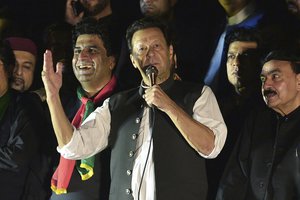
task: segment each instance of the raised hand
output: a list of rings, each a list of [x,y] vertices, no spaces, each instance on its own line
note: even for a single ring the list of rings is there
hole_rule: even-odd
[[[66,22],[72,25],[74,25],[81,21],[83,17],[84,13],[84,12],[79,13],[79,14],[80,15],[76,16],[73,10],[72,4],[73,3],[71,2],[75,0],[68,0],[66,2],[65,19]]]
[[[54,71],[52,56],[52,55],[51,51],[47,50],[46,51],[44,54],[43,70],[41,74],[42,76],[42,80],[44,84],[45,89],[47,98],[47,101],[51,98],[55,96],[59,97],[59,91],[62,85],[62,72],[63,64],[61,63],[57,63],[56,67],[56,71]]]

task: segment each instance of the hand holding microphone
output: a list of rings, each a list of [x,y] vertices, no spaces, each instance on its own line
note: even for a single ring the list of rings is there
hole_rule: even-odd
[[[156,108],[162,111],[166,111],[164,110],[174,102],[168,97],[168,96],[161,88],[157,83],[156,80],[157,82],[158,71],[156,67],[151,65],[146,68],[145,73],[149,79],[149,84],[150,88],[146,89],[144,94],[143,97],[147,103],[151,108]]]
[[[149,65],[146,69],[146,71],[145,72],[149,80],[149,86],[151,87],[155,85],[156,84],[156,80],[158,73],[158,71],[156,67],[151,65]],[[151,103],[150,105],[149,103],[147,104],[151,107],[153,107]]]

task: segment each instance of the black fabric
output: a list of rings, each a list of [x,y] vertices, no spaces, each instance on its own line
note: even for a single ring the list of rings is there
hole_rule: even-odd
[[[29,94],[20,94],[15,91],[11,91],[11,101],[3,119],[0,122],[0,186],[1,199],[10,200],[17,200],[21,199],[28,200],[40,200],[47,199],[49,188],[45,186],[46,178],[48,171],[47,161],[43,147],[44,143],[43,139],[50,133],[45,129],[46,125],[46,121],[43,115],[41,103],[36,97]]]
[[[267,109],[255,114],[247,120],[240,139],[229,161],[222,179],[219,190],[217,195],[217,199],[221,199],[240,200],[244,199],[249,200],[263,199],[272,200],[291,200],[300,198],[300,182],[299,177],[300,173],[299,168],[300,163],[298,153],[299,153],[300,141],[299,133],[300,127],[300,106],[287,116],[281,117],[277,115],[274,111]]]
[[[109,195],[110,183],[110,149],[106,149],[100,153],[96,154],[95,157],[94,176],[89,179],[83,182],[79,173],[75,169],[73,172],[67,194],[56,195],[55,193],[52,193],[51,200],[107,200]],[[81,102],[74,93],[74,95],[70,96],[66,99],[64,99],[64,109],[69,120],[71,121],[77,112],[81,104]],[[101,106],[104,101],[95,104],[95,108]]]
[[[164,200],[168,199],[177,200],[187,199],[192,200],[206,199],[207,188],[207,184],[205,166],[205,160],[194,150],[190,146],[185,140],[167,115],[157,110],[155,112],[156,119],[153,131],[153,151],[155,167],[156,190],[157,200]],[[133,135],[138,133],[142,113],[145,103],[138,88],[123,92],[111,97],[110,101],[111,119],[111,126],[110,145],[112,149],[111,166],[112,179],[110,195],[110,200],[117,200],[132,199],[131,190],[131,176],[125,172],[133,169],[134,156],[129,156],[131,151],[135,154],[136,143],[136,139]],[[202,89],[202,85],[190,84],[169,79],[166,83],[161,86],[166,93],[180,106],[191,116],[194,104],[201,94]],[[128,188],[129,194],[125,193]]]

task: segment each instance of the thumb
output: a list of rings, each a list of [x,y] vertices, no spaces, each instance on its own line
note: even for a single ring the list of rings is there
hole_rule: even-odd
[[[84,11],[83,11],[77,16],[81,19],[82,19],[84,15]]]

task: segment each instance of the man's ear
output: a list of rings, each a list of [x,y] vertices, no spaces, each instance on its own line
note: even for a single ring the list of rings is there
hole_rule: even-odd
[[[300,74],[299,72],[296,76],[297,85],[296,86],[298,91],[300,91]]]
[[[135,60],[133,55],[131,54],[130,53],[130,58],[133,66],[135,67],[133,68],[137,68],[137,64]]]
[[[116,64],[116,58],[114,56],[110,56],[110,64],[109,68],[112,70],[115,68]]]
[[[173,56],[175,52],[174,51],[173,45],[171,45],[169,46],[170,60],[174,59],[173,58]]]

